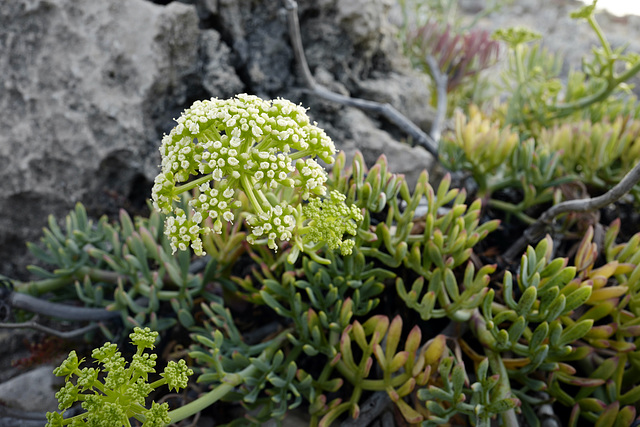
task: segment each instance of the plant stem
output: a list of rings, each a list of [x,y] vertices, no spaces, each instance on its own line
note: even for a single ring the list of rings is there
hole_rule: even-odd
[[[168,413],[172,423],[176,423],[196,414],[210,406],[227,395],[231,390],[244,382],[246,378],[250,377],[258,373],[258,368],[253,365],[249,365],[237,374],[228,376],[222,383],[209,392],[195,400],[177,409],[173,410]]]
[[[243,174],[240,179],[241,180],[241,184],[251,204],[259,215],[265,213],[261,205],[258,201],[255,195],[254,190],[249,180],[248,176]]]
[[[510,203],[495,199],[488,199],[488,206],[490,206],[512,214],[526,224],[530,225],[535,223],[536,220],[523,213],[519,205],[515,205]]]
[[[584,108],[595,103],[603,100],[621,83],[629,79],[640,71],[640,60],[621,75],[616,76],[613,68],[615,60],[611,60],[609,66],[609,77],[607,80],[607,85],[600,91],[590,96],[584,97],[572,103],[556,105],[551,110],[556,112],[551,119],[561,118],[573,112]],[[613,55],[611,48],[596,20],[592,14],[587,20],[590,25],[595,32],[608,58],[611,59]]]
[[[37,281],[20,283],[16,284],[15,288],[17,292],[34,294],[39,295],[54,291],[77,280],[81,280],[88,275],[91,280],[116,284],[119,280],[128,281],[128,277],[115,272],[84,266],[79,268],[71,274],[49,279],[45,279]]]
[[[608,42],[605,37],[603,32],[596,20],[593,13],[586,19],[596,34],[601,44],[604,49],[607,56],[610,57],[612,56],[612,51],[610,46]]]
[[[447,110],[447,92],[448,76],[439,69],[436,59],[432,55],[428,55],[425,59],[428,65],[436,87],[437,104],[436,105],[436,116],[433,121],[430,133],[432,140],[436,142],[440,141],[443,126]]]
[[[508,374],[505,366],[499,353],[487,349],[486,353],[489,359],[490,365],[493,371],[499,374],[499,380],[495,392],[497,395],[494,399],[494,401],[499,401],[506,398],[512,397],[512,392],[510,386]],[[519,425],[514,409],[509,409],[501,414],[504,427],[518,427]]]
[[[12,292],[8,298],[8,302],[11,307],[25,310],[30,312],[63,319],[77,321],[99,321],[112,319],[120,316],[120,312],[114,312],[99,308],[76,307],[63,304],[49,302],[35,297],[18,292]]]
[[[522,85],[526,83],[526,79],[524,71],[524,66],[522,57],[524,48],[522,44],[518,44],[515,48],[515,56],[516,66],[518,77],[518,85]]]
[[[175,188],[175,194],[173,195],[177,195],[190,190],[202,184],[212,180],[213,176],[209,174],[199,178],[182,185]]]

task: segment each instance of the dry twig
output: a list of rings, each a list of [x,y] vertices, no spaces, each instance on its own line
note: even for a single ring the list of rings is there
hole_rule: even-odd
[[[555,205],[550,208],[541,215],[536,222],[532,224],[524,231],[522,235],[504,254],[504,258],[508,263],[521,255],[526,246],[541,239],[548,231],[556,217],[562,214],[570,212],[585,212],[597,210],[607,206],[617,201],[631,190],[640,180],[640,161],[618,184],[605,193],[600,196],[591,198],[565,201]]]
[[[435,141],[439,141],[441,136],[442,128],[445,120],[447,105],[447,89],[448,79],[447,75],[441,72],[438,66],[436,59],[432,55],[427,55],[426,60],[436,87],[437,101],[436,116],[433,122],[430,134],[431,138]]]
[[[25,294],[17,292],[11,292],[6,298],[6,303],[11,307],[25,310],[34,313],[57,318],[74,321],[100,321],[113,319],[119,317],[121,313],[99,308],[76,307],[64,304],[53,303]]]
[[[40,324],[35,321],[27,321],[29,322],[15,323],[0,323],[0,328],[7,329],[33,329],[64,339],[70,339],[84,334],[99,327],[99,324],[93,323],[83,327],[69,331],[60,331]]]
[[[386,391],[377,391],[370,396],[361,406],[361,411],[359,417],[356,419],[348,419],[341,423],[341,427],[347,427],[364,426],[368,425],[376,419],[377,419],[379,415],[387,409],[391,403],[391,400]]]
[[[293,0],[283,0],[287,14],[290,38],[296,61],[300,68],[302,78],[308,89],[316,95],[331,101],[379,114],[404,131],[419,145],[424,148],[437,159],[438,155],[437,142],[432,136],[428,135],[390,104],[382,104],[377,102],[348,97],[331,91],[317,83],[311,73],[305,56],[300,34],[300,29],[297,12],[297,2]],[[433,126],[439,133],[440,125],[437,125],[437,118]],[[437,112],[436,117],[441,117],[445,113]]]

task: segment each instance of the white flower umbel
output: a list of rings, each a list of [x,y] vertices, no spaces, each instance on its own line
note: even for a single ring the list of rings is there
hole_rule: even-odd
[[[203,254],[201,236],[212,231],[220,234],[224,221],[235,221],[234,209],[241,204],[237,196],[244,192],[252,210],[249,223],[254,228],[249,238],[252,242],[266,239],[270,247],[277,248],[276,240],[285,241],[290,239],[295,230],[300,210],[291,207],[311,197],[325,195],[326,171],[314,160],[315,156],[330,165],[334,162],[335,146],[323,130],[311,123],[304,108],[283,99],[266,101],[254,96],[243,94],[231,99],[214,99],[196,102],[176,120],[177,124],[163,139],[160,149],[162,157],[161,172],[155,179],[152,196],[155,209],[169,215],[166,221],[166,233],[174,250],[192,248],[196,254]],[[180,193],[198,188],[198,193],[189,201],[190,213],[174,205]],[[286,188],[296,189],[286,202],[274,201],[273,194],[279,194]],[[207,227],[209,217],[213,226]]]

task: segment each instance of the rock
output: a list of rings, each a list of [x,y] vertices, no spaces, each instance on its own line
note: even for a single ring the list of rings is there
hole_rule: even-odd
[[[0,48],[5,53],[0,59],[4,87],[0,91],[0,127],[4,130],[0,136],[0,239],[1,274],[23,277],[25,241],[38,238],[49,212],[61,217],[78,201],[84,202],[94,216],[116,212],[125,200],[133,210],[144,208],[159,161],[158,147],[161,134],[171,128],[170,120],[195,99],[213,95],[229,97],[243,86],[228,63],[228,58],[218,57],[226,51],[214,30],[200,31],[198,18],[193,7],[178,2],[162,7],[143,0],[118,0],[107,2],[56,0],[15,0],[0,9]],[[218,68],[199,66],[200,53],[204,59],[217,61]]]
[[[348,158],[351,158],[356,150],[361,151],[366,164],[371,167],[383,153],[387,158],[390,172],[404,174],[410,187],[414,186],[421,172],[426,169],[430,169],[433,159],[430,154],[420,147],[411,147],[406,144],[395,139],[386,132],[378,128],[378,124],[361,111],[356,109],[346,109],[341,118],[340,125],[342,120],[350,124],[350,133],[343,138],[341,147],[346,153]]]
[[[214,30],[209,29],[201,32],[200,39],[200,56],[199,60],[202,65],[202,83],[203,87],[208,93],[215,94],[219,97],[229,97],[244,91],[244,85],[229,62],[229,58],[231,54],[230,48],[223,42],[219,33]]]
[[[57,410],[58,404],[55,394],[60,388],[62,384],[61,379],[53,375],[54,366],[47,365],[43,365],[0,384],[0,401],[4,405],[14,409],[31,412],[36,411],[44,412]]]
[[[4,382],[22,373],[23,368],[15,364],[21,359],[27,360],[30,356],[30,351],[25,344],[30,341],[33,341],[36,337],[33,331],[28,330],[0,329],[0,383]]]
[[[408,118],[423,129],[429,130],[435,116],[433,108],[429,104],[430,94],[426,77],[417,73],[404,72],[406,73],[391,72],[380,75],[374,75],[373,78],[357,82],[357,91],[354,96],[382,103],[388,103],[392,105]]]

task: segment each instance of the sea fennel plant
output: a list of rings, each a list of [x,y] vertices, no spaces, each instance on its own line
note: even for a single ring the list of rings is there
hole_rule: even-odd
[[[143,427],[161,427],[171,423],[171,418],[168,414],[168,404],[152,402],[151,407],[146,408],[146,400],[150,393],[162,385],[167,385],[170,390],[179,391],[187,386],[189,376],[193,373],[184,360],[168,362],[159,380],[149,382],[149,374],[155,373],[157,354],[144,352],[154,348],[158,333],[147,329],[135,328],[129,336],[137,350],[128,366],[115,344],[108,342],[92,351],[92,356],[101,367],[97,368],[79,367],[85,359],[79,359],[75,351],[70,352],[66,360],[54,371],[55,376],[65,376],[65,384],[56,395],[59,402],[59,410],[64,411],[79,401],[86,412],[66,419],[60,411],[47,413],[47,427],[61,427],[65,425],[95,427],[131,426],[129,419],[134,418],[142,422]],[[75,383],[70,380],[76,376]]]

